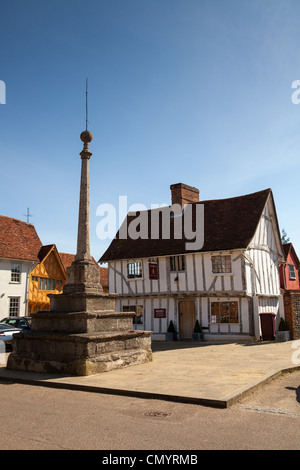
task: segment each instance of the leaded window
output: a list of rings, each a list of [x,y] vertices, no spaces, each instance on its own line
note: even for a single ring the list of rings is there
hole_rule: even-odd
[[[231,273],[232,271],[231,255],[217,255],[211,257],[212,261],[212,272],[215,273]]]

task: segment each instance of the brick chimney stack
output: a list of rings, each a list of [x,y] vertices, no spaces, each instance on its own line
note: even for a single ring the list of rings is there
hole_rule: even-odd
[[[175,204],[180,204],[182,209],[183,209],[186,204],[192,203],[199,202],[199,190],[196,188],[187,185],[182,183],[177,183],[179,184],[174,184],[170,186],[171,192],[172,201],[172,205]]]

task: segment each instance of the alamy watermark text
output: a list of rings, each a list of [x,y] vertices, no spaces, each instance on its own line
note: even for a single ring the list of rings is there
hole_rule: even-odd
[[[173,206],[152,204],[150,212],[144,204],[135,204],[127,208],[127,196],[120,196],[118,210],[113,204],[102,204],[97,207],[96,215],[102,218],[97,224],[96,231],[98,238],[102,240],[109,239],[114,239],[117,232],[117,225],[119,225],[119,239],[123,240],[128,239],[134,240],[141,239],[185,240],[185,248],[187,251],[194,250],[200,250],[204,244],[204,204],[187,204],[182,211],[181,204],[173,204]]]
[[[0,104],[6,104],[6,86],[4,81],[0,80]]]

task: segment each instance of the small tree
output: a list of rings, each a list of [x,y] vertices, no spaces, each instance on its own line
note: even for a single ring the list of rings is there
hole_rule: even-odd
[[[287,233],[283,227],[281,237],[281,241],[284,245],[284,243],[288,243],[290,242],[290,238],[287,235]]]

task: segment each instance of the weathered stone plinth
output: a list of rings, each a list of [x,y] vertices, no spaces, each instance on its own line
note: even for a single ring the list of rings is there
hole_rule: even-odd
[[[67,281],[64,287],[64,293],[73,293],[86,292],[103,293],[102,287],[99,281],[99,267],[95,263],[95,262],[90,259],[88,260],[81,260],[73,262],[71,266],[67,269],[66,273]]]
[[[40,312],[34,315],[32,327],[32,332],[66,333],[70,334],[83,333],[108,332],[123,332],[132,331],[132,317],[133,313],[127,312],[103,311],[94,313],[82,312],[63,313],[51,312]]]
[[[101,373],[133,365],[152,361],[151,341],[150,332],[135,331],[121,332],[101,332],[74,334],[33,332],[19,333],[14,340],[13,350],[8,359],[7,369],[47,373],[57,373],[69,375],[83,376]]]
[[[151,338],[151,332],[139,331],[132,331],[132,318],[135,312],[118,312],[114,311],[116,295],[88,293],[85,292],[51,295],[51,311],[32,314],[32,331],[20,333],[13,339],[13,351],[8,357],[7,369],[49,373],[57,373],[69,375],[91,375],[146,362],[152,361]],[[70,312],[62,311],[71,307],[74,311]]]
[[[49,296],[50,298],[51,312],[55,313],[78,312],[92,312],[112,310],[115,311],[115,301],[117,297],[117,294],[111,294],[109,295],[102,293],[101,294],[93,292],[88,293],[86,292],[70,292],[72,293],[59,295],[51,294]]]

